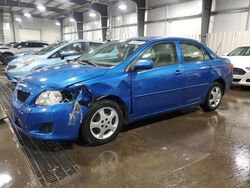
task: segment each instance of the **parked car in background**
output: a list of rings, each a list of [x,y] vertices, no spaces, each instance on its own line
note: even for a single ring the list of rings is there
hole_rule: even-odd
[[[9,47],[7,44],[8,48],[5,48],[1,49],[0,47],[0,61],[5,65],[6,65],[12,60],[17,57],[18,54],[29,53],[35,52],[40,50],[48,46],[48,44],[43,42],[33,41],[25,41],[27,42],[22,42],[18,43],[13,46],[11,43]]]
[[[46,66],[49,66],[62,63],[67,61],[68,60],[72,60],[77,59],[81,55],[88,52],[89,51],[94,49],[103,44],[103,42],[96,42],[81,40],[72,40],[70,41],[65,41],[53,44],[33,54],[31,54],[23,55],[11,61],[6,68],[6,74],[9,80],[10,80],[14,83],[27,74],[35,70],[41,69],[42,68]]]
[[[19,43],[17,42],[11,42],[6,45],[11,48],[12,48]]]
[[[233,85],[250,86],[250,46],[242,46],[235,49],[226,56],[226,58],[228,58],[230,60],[234,67],[233,72]]]
[[[12,103],[14,125],[25,134],[42,140],[76,140],[80,134],[87,143],[95,145],[109,142],[117,136],[123,124],[153,116],[165,112],[173,111],[187,107],[199,105],[206,111],[212,111],[217,109],[221,102],[223,94],[229,89],[232,81],[232,66],[228,59],[219,57],[203,44],[191,39],[169,38],[140,37],[124,41],[112,42],[105,44],[87,55],[80,57],[75,63],[67,63],[38,70],[23,78],[17,85],[13,94]]]

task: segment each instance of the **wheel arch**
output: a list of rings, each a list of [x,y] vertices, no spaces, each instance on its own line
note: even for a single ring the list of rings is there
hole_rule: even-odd
[[[225,89],[226,85],[225,80],[224,79],[220,77],[221,78],[219,78],[213,81],[216,82],[217,82],[221,84],[223,91],[222,90],[223,94],[224,94],[226,87]]]
[[[113,95],[107,95],[109,96],[104,96],[100,97],[95,100],[97,102],[103,100],[110,100],[116,102],[120,107],[121,105],[122,113],[123,111],[124,120],[126,121],[128,117],[128,109],[125,103],[120,97]]]
[[[6,51],[4,52],[2,52],[1,55],[7,54],[13,56],[14,54],[10,52]]]

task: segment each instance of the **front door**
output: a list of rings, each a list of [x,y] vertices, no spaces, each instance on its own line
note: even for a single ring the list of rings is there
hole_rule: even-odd
[[[177,53],[176,48],[176,44],[173,42],[166,42],[162,43],[159,43],[152,46],[143,52],[135,61],[142,59],[150,59],[153,61],[154,65],[152,69],[139,71],[130,73],[131,77],[132,92],[133,104],[133,113],[136,118],[169,110],[174,109],[179,107],[183,92],[181,86],[183,82],[182,73],[182,65],[178,63]]]

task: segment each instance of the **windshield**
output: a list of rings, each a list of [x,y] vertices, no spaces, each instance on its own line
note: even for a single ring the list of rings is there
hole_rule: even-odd
[[[250,47],[240,47],[238,48],[237,48],[227,55],[230,56],[250,56]]]
[[[35,53],[37,55],[44,55],[61,46],[65,44],[67,42],[63,41],[65,42],[54,43],[45,48],[41,49],[40,51]]]
[[[128,57],[140,46],[147,41],[133,40],[129,40],[131,41],[122,41],[124,42],[118,41],[114,42],[110,42],[104,45],[103,45],[90,53],[86,55],[81,56],[78,60],[79,62],[83,61],[87,61],[97,65],[102,66],[110,67],[118,65],[120,63]]]

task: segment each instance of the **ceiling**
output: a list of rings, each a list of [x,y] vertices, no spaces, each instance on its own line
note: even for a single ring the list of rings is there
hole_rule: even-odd
[[[53,19],[63,19],[63,18],[72,16],[72,12],[82,12],[87,9],[92,5],[102,4],[103,5],[107,5],[112,4],[116,2],[119,2],[121,0],[0,0],[0,11],[1,9],[7,12],[11,12],[15,14],[20,14],[29,13],[34,17],[39,17]],[[164,4],[176,4],[181,3],[187,1],[193,1],[191,0],[147,0],[147,4],[148,8],[152,7],[151,8],[163,5]],[[37,8],[38,5],[42,5],[46,7],[46,11],[42,11],[38,9]],[[125,1],[127,0],[123,0],[121,1]]]
[[[82,12],[94,4],[103,4],[107,5],[115,1],[113,0],[38,0],[0,0],[0,9],[16,14],[20,14],[29,13],[33,16],[35,17],[39,17],[55,19],[61,19],[67,17],[71,15],[73,11],[76,12]],[[46,11],[42,11],[38,9],[37,8],[38,5],[42,5],[46,7]]]

